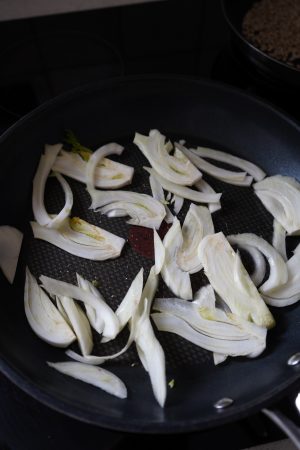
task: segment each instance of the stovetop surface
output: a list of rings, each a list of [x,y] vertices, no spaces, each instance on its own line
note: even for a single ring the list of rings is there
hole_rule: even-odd
[[[298,102],[259,80],[239,59],[230,46],[227,30],[218,0],[187,1],[183,2],[161,2],[127,7],[0,23],[0,54],[2,62],[0,76],[0,134],[19,118],[43,102],[71,88],[102,79],[131,74],[158,73],[182,74],[197,77],[206,77],[236,86],[268,100],[283,109],[298,120],[300,116]],[[179,445],[187,449],[218,449],[226,443],[226,448],[237,450],[284,438],[283,434],[261,414],[212,430],[175,436],[147,435],[135,435],[105,430],[74,420],[52,410],[30,397],[0,374],[0,450],[56,450],[65,447],[75,450],[121,449],[133,445],[150,448],[158,444],[166,450]],[[282,402],[282,408],[296,421],[298,417],[292,396]]]

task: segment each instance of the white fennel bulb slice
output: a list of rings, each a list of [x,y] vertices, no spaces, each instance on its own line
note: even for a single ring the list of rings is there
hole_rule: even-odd
[[[181,150],[192,163],[202,171],[224,182],[231,184],[243,186],[250,186],[253,180],[252,176],[247,176],[247,172],[236,172],[221,168],[214,165],[205,160],[190,150],[183,146],[177,144]]]
[[[151,130],[148,137],[137,133],[135,135],[134,142],[148,160],[153,168],[164,178],[176,184],[183,185],[193,185],[197,180],[201,178],[201,174],[193,164],[188,160],[180,160],[174,156],[170,155],[166,149],[165,138],[158,130]]]
[[[290,177],[279,175],[274,175],[256,183],[253,186],[256,194],[262,202],[265,207],[282,226],[286,230],[288,234],[296,234],[300,232],[300,184],[294,179]]]
[[[242,248],[244,245],[257,248],[266,258],[269,264],[270,270],[269,276],[268,278],[259,289],[261,293],[269,292],[279,286],[283,284],[287,281],[288,276],[288,272],[286,264],[282,257],[275,248],[262,238],[252,233],[241,233],[243,234],[231,235],[227,237],[228,241],[232,244],[236,244]]]
[[[91,306],[98,311],[104,323],[103,332],[103,336],[110,339],[114,339],[118,334],[120,326],[118,318],[108,304],[89,290],[85,290],[79,287],[69,283],[58,280],[42,275],[40,278],[43,286],[50,295],[65,296],[73,298]]]
[[[107,158],[103,158],[97,165],[95,169],[94,181],[96,188],[107,189],[119,189],[131,183],[134,172],[134,168],[111,160]],[[61,150],[53,165],[53,170],[81,182],[86,184],[86,170],[87,162],[78,154]],[[106,144],[109,145],[119,145],[117,144]]]
[[[33,231],[34,237],[48,242],[71,254],[87,259],[99,261],[119,257],[125,243],[124,239],[109,232],[101,228],[87,222],[77,217],[69,219],[58,229],[44,227],[35,222],[31,222],[31,226]]]
[[[234,314],[242,318],[253,322],[262,327],[270,328],[274,326],[275,322],[273,317],[245,269],[240,260],[239,256],[232,248],[224,235],[220,232],[203,238],[199,246],[199,255],[205,271],[210,283],[214,289],[228,306]]]
[[[192,291],[190,277],[189,273],[181,269],[177,262],[178,253],[183,244],[183,240],[181,228],[179,220],[175,217],[172,225],[166,234],[163,240],[164,252],[163,252],[159,236],[157,234],[154,241],[155,247],[155,252],[156,262],[155,260],[156,271],[161,273],[162,278],[171,291],[177,296],[187,300],[192,298]]]
[[[38,284],[35,278],[30,272],[28,268],[26,268],[26,277],[24,293],[24,301],[25,313],[30,326],[37,336],[49,344],[59,347],[68,347],[76,338],[76,337],[72,330],[61,314],[43,290]]]
[[[45,152],[41,157],[33,181],[32,203],[32,207],[35,219],[40,225],[50,228],[59,228],[69,216],[73,205],[73,195],[69,185],[63,177],[59,174],[55,174],[65,193],[65,205],[59,213],[51,216],[47,213],[44,202],[44,195],[46,182],[58,154],[62,148],[62,144],[58,144],[54,145],[45,145]]]
[[[200,146],[195,149],[191,148],[190,150],[198,156],[202,158],[207,158],[221,162],[226,163],[234,167],[236,167],[246,172],[253,177],[255,181],[259,181],[263,179],[266,175],[264,171],[259,167],[253,163],[241,158],[222,151]]]
[[[200,192],[192,189],[188,187],[179,185],[172,182],[166,179],[153,169],[147,167],[143,167],[147,172],[158,180],[164,189],[178,196],[192,201],[198,203],[218,203],[221,197],[221,193],[216,193]]]
[[[275,248],[285,261],[287,261],[286,244],[286,231],[280,223],[275,219],[274,218],[273,225],[273,231],[272,244],[274,248]]]
[[[71,377],[86,383],[90,384],[103,390],[110,394],[122,399],[127,398],[127,390],[125,385],[121,379],[111,372],[105,369],[88,365],[78,362],[61,362],[55,363],[51,362],[47,362],[48,366],[58,371],[63,374]]]
[[[77,338],[80,349],[83,355],[86,355],[91,353],[93,346],[93,341],[91,329],[89,322],[86,316],[80,307],[75,302],[72,298],[64,296],[60,296],[56,298],[58,298],[61,306],[64,310],[67,317],[68,322],[71,326]]]
[[[126,191],[103,191],[92,189],[89,190],[92,201],[90,208],[105,214],[109,215],[110,212],[116,210],[120,213],[122,211],[121,215],[127,215],[132,218],[126,223],[152,228],[159,229],[160,225],[166,214],[164,205],[160,202],[149,195]]]
[[[198,253],[198,247],[204,236],[214,233],[214,226],[212,221],[211,214],[207,208],[202,206],[197,206],[192,203],[186,215],[182,228],[183,243],[177,254],[177,263],[182,270],[191,274],[195,273],[202,269],[202,265]]]

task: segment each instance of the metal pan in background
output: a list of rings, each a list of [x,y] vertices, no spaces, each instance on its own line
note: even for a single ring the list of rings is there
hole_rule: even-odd
[[[36,337],[27,323],[23,309],[24,267],[27,263],[36,277],[41,273],[74,283],[76,271],[89,278],[100,281],[101,290],[112,307],[116,307],[141,265],[148,271],[153,261],[139,255],[128,244],[120,259],[97,263],[74,257],[46,243],[33,239],[27,223],[31,218],[31,194],[32,178],[45,143],[55,143],[61,140],[65,129],[73,129],[84,143],[94,147],[110,141],[121,142],[126,148],[121,162],[134,165],[136,171],[131,189],[149,193],[149,183],[142,167],[146,162],[132,142],[135,131],[146,132],[155,127],[172,139],[182,138],[193,144],[202,143],[226,150],[257,163],[270,175],[278,173],[300,178],[300,127],[293,121],[272,107],[237,90],[213,83],[179,78],[154,76],[107,81],[62,95],[35,110],[7,131],[0,139],[1,163],[0,171],[1,205],[0,213],[1,223],[15,225],[26,232],[15,285],[11,287],[0,274],[1,305],[0,324],[0,368],[12,381],[41,402],[69,416],[110,429],[143,433],[172,433],[185,432],[213,427],[248,416],[269,406],[300,386],[300,366],[289,366],[286,361],[300,349],[300,305],[273,310],[278,325],[269,332],[267,350],[257,359],[233,358],[218,367],[214,366],[211,354],[172,334],[162,333],[158,335],[166,352],[168,380],[175,378],[175,387],[169,390],[165,408],[161,409],[155,401],[148,376],[141,366],[131,367],[137,356],[133,348],[122,358],[105,365],[125,381],[129,394],[126,400],[117,399],[91,386],[64,376],[47,366],[45,361],[60,361],[66,359],[63,350],[51,347]],[[216,230],[223,229],[226,234],[251,231],[270,239],[272,228],[272,219],[250,189],[224,185],[212,180],[216,189],[224,189],[223,209],[214,216]],[[88,197],[83,185],[72,181],[75,202],[73,213],[127,238],[129,230],[123,218],[107,219],[87,209]],[[53,178],[47,188],[46,202],[50,212],[57,210],[63,201],[61,192],[56,190]],[[217,410],[213,405],[226,396],[235,401],[225,410]],[[193,278],[193,288],[197,287],[201,281],[196,274]],[[166,287],[160,286],[159,295],[167,295]],[[101,352],[97,341],[95,350]]]
[[[274,58],[263,52],[248,41],[242,33],[242,22],[244,17],[247,12],[255,2],[255,0],[245,0],[241,1],[233,0],[222,0],[222,5],[223,13],[231,31],[231,36],[233,45],[244,62],[258,73],[264,81],[274,87],[278,87],[289,92],[296,88],[300,89],[300,71]]]

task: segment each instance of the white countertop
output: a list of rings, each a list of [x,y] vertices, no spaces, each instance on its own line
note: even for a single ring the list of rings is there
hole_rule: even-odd
[[[88,10],[141,3],[157,1],[159,0],[0,0],[0,21],[3,21],[49,15]]]

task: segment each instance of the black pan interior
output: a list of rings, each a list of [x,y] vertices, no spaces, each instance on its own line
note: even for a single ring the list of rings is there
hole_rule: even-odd
[[[61,361],[66,359],[63,350],[50,347],[35,336],[27,324],[23,309],[24,268],[27,263],[35,276],[42,274],[75,283],[75,271],[92,280],[97,280],[104,296],[114,308],[119,304],[133,278],[142,265],[147,275],[153,260],[140,255],[127,243],[121,258],[113,261],[93,262],[74,257],[46,243],[33,239],[28,224],[32,216],[30,203],[32,178],[44,144],[61,141],[66,129],[73,129],[84,144],[95,148],[107,142],[115,141],[124,145],[126,150],[119,160],[134,166],[136,170],[131,190],[149,193],[148,178],[142,168],[146,161],[132,142],[135,130],[146,134],[152,128],[157,128],[172,139],[185,138],[189,144],[207,144],[247,158],[258,164],[269,174],[279,173],[300,178],[299,127],[278,111],[240,92],[215,84],[177,78],[159,77],[117,80],[81,89],[60,97],[40,108],[9,130],[1,139],[1,159],[0,184],[2,191],[1,223],[14,224],[26,232],[15,285],[11,288],[1,275],[2,311],[0,318],[0,364],[3,371],[15,382],[32,395],[52,407],[77,418],[105,427],[127,431],[165,433],[195,430],[212,426],[250,414],[284,394],[299,381],[298,369],[286,366],[287,358],[299,350],[299,332],[300,310],[298,306],[273,310],[278,326],[268,334],[268,349],[256,360],[240,358],[232,359],[220,366],[214,367],[211,354],[174,335],[157,333],[166,352],[168,380],[175,379],[175,387],[169,389],[166,406],[163,411],[155,402],[148,377],[140,365],[134,348],[105,366],[121,377],[127,385],[129,394],[128,399],[120,400],[90,386],[65,377],[47,366],[45,361]],[[221,211],[214,214],[215,228],[225,233],[254,232],[271,241],[272,219],[249,188],[234,187],[209,179],[216,190],[224,192]],[[82,184],[69,179],[75,198],[73,213],[126,238],[132,231],[123,218],[108,219],[88,210],[89,198]],[[47,182],[46,203],[50,212],[57,212],[62,205],[63,197],[54,179]],[[126,341],[125,332],[115,342],[100,347],[99,340],[95,335],[95,353],[114,352]],[[220,413],[212,405],[222,397],[231,397],[235,401],[230,408]],[[204,281],[201,275],[197,274],[192,277],[194,292]],[[170,293],[161,282],[158,295],[166,296]],[[292,238],[289,243],[292,249],[298,241]]]

